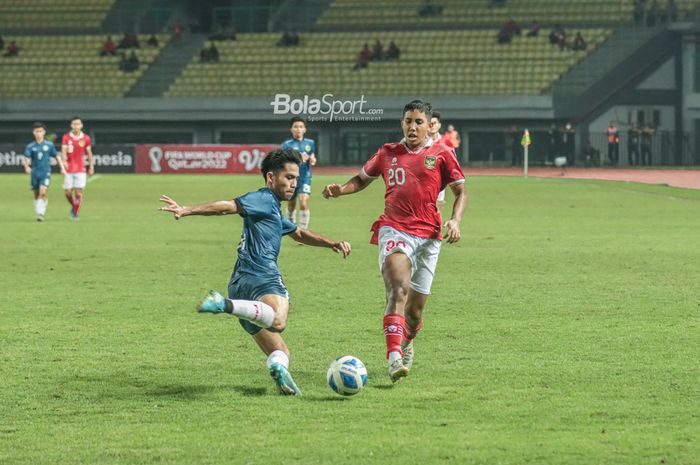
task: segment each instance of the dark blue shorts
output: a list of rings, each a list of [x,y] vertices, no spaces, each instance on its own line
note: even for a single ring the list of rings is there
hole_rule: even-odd
[[[40,186],[44,186],[48,188],[50,184],[50,177],[51,177],[50,173],[45,173],[36,175],[34,174],[30,175],[31,180],[30,181],[32,190],[39,190]]]
[[[232,299],[257,301],[263,296],[269,294],[278,295],[288,299],[290,298],[282,279],[279,275],[272,277],[260,277],[247,274],[241,273],[232,276],[228,288],[228,298]],[[245,320],[239,319],[239,323],[249,334],[254,335],[258,333],[262,328]]]
[[[311,176],[307,176],[298,179],[297,186],[294,194],[291,200],[294,200],[300,194],[311,195]]]

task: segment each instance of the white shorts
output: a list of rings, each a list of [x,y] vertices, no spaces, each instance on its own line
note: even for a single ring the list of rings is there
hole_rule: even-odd
[[[86,173],[68,173],[64,176],[63,189],[84,189],[86,185]]]
[[[383,265],[387,257],[393,253],[398,252],[404,253],[411,260],[412,272],[410,286],[414,291],[429,296],[437,264],[441,245],[441,241],[434,239],[426,239],[402,232],[388,226],[384,226],[379,229],[378,239],[380,272],[383,272]]]
[[[444,189],[438,194],[437,201],[438,202],[444,202],[445,200],[445,189]]]

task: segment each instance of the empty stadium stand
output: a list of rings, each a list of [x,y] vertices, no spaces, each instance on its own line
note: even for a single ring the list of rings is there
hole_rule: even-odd
[[[0,31],[5,32],[19,30],[41,31],[45,33],[54,30],[64,31],[69,30],[87,30],[98,31],[115,0],[0,0]]]

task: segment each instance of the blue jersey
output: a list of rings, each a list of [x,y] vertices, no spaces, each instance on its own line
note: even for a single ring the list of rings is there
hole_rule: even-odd
[[[235,199],[240,214],[244,219],[241,241],[238,247],[238,258],[233,273],[234,277],[240,273],[254,275],[262,281],[280,276],[277,261],[280,249],[282,236],[295,232],[298,227],[283,216],[281,209],[280,201],[270,188],[263,188],[257,191],[248,193]]]
[[[53,143],[44,141],[40,143],[32,142],[26,146],[24,154],[31,162],[32,176],[45,176],[51,173],[50,157],[57,157],[57,152]]]
[[[294,149],[300,152],[300,153],[309,155],[316,152],[315,143],[312,139],[304,138],[299,140],[292,138],[284,141],[282,144],[281,148],[286,149]],[[311,179],[311,168],[310,161],[308,160],[300,165],[300,180],[303,182]]]

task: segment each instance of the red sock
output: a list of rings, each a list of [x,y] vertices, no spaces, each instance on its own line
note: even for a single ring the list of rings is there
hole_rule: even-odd
[[[399,314],[388,314],[384,316],[383,324],[384,322],[384,331],[387,350],[387,359],[390,352],[397,352],[403,355],[401,348],[401,344],[402,340],[405,323],[404,316]]]
[[[413,340],[421,329],[423,325],[423,324],[422,320],[415,329],[411,328],[407,323],[404,327],[404,338],[406,339],[407,343]]]
[[[81,194],[76,194],[76,195],[73,202],[73,212],[77,217],[81,204],[82,198]]]

